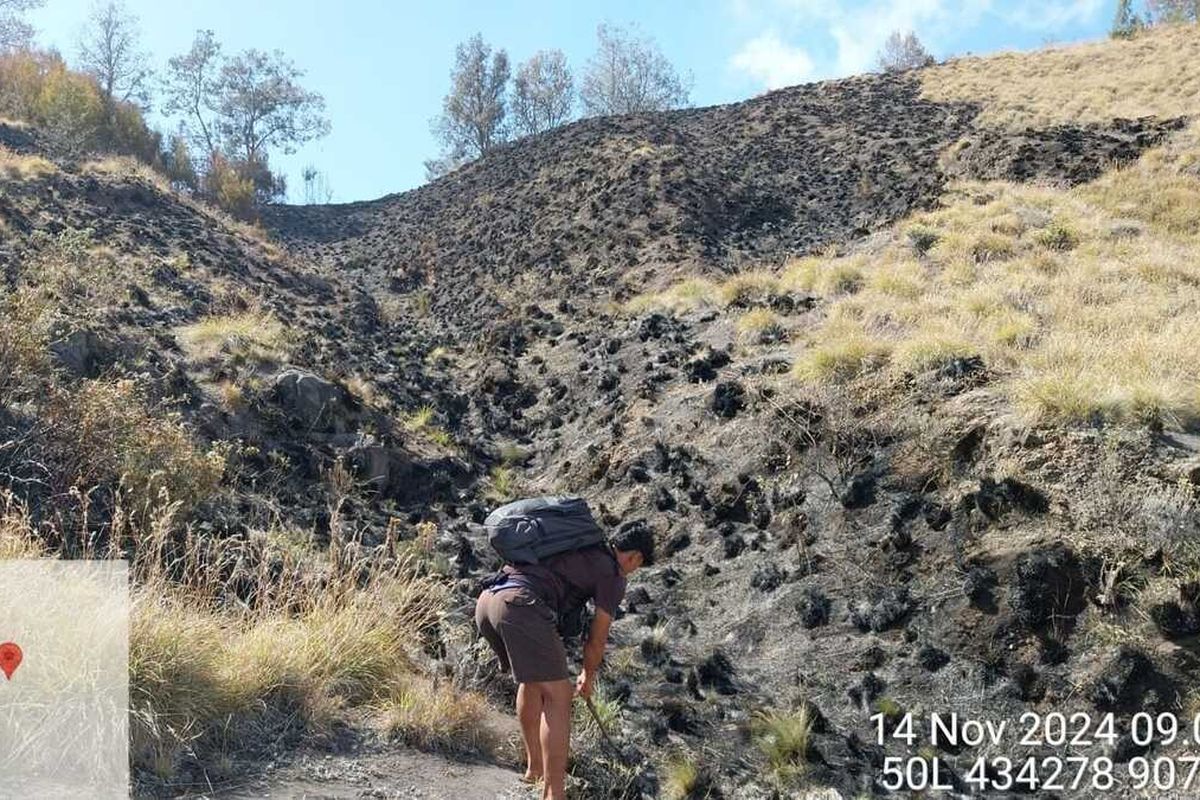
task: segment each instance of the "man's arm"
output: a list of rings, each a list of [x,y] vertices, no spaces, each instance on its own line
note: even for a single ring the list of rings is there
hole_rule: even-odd
[[[609,630],[613,617],[604,609],[596,608],[586,644],[583,649],[583,669],[577,681],[577,693],[586,698],[591,696],[595,679],[604,656]]]

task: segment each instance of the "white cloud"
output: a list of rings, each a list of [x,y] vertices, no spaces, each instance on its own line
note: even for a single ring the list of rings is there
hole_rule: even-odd
[[[801,83],[811,78],[814,72],[814,62],[806,50],[786,44],[775,31],[769,31],[745,43],[730,61],[730,67],[757,80],[767,89],[775,89]]]
[[[935,57],[943,57],[962,34],[987,22],[1000,26],[1014,26],[1051,35],[1076,25],[1094,21],[1107,7],[1109,0],[854,0],[730,0],[730,9],[741,23],[770,31],[744,43],[729,63],[735,70],[752,76],[770,89],[807,79],[857,74],[874,68],[878,50],[893,31],[914,31]]]
[[[1043,0],[1024,0],[1005,11],[1004,17],[1014,24],[1033,30],[1053,31],[1070,25],[1089,22],[1108,7],[1108,0],[1058,0],[1054,2],[1047,2]]]
[[[975,23],[982,12],[990,6],[990,0],[961,0],[955,3],[944,0],[876,0],[845,11],[829,21],[829,33],[837,45],[835,72],[840,75],[857,74],[874,68],[877,54],[887,38],[894,31],[914,31],[930,51],[937,55],[938,45],[950,24],[961,30]]]
[[[784,63],[788,54],[802,52],[808,62],[807,78],[860,73],[873,68],[876,54],[889,34],[894,31],[915,31],[929,47],[936,44],[939,32],[977,22],[979,16],[991,6],[993,0],[864,0],[855,4],[825,0],[731,0],[731,9],[742,22],[754,19],[772,24],[771,32],[746,43],[731,61],[731,65],[770,84],[762,74],[768,62]],[[784,44],[777,31],[780,27],[797,33],[799,38],[831,41],[833,48],[832,56],[815,65],[809,50]],[[753,72],[747,65],[752,62],[760,65]]]

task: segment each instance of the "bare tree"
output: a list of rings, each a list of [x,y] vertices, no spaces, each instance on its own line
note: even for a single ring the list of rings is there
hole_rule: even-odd
[[[433,181],[459,168],[472,160],[461,152],[456,153],[447,151],[437,157],[423,161],[428,181]]]
[[[564,54],[561,50],[540,51],[519,66],[515,76],[511,99],[511,107],[515,130],[521,135],[532,135],[560,126],[570,119],[575,101],[573,79]]]
[[[206,160],[218,150],[219,144],[215,118],[220,91],[221,49],[212,30],[201,30],[196,33],[191,49],[187,53],[169,58],[167,71],[163,84],[165,98],[164,109],[168,114],[179,115],[184,118],[183,127],[193,145],[202,149]]]
[[[311,164],[304,168],[302,175],[304,183],[304,203],[308,205],[327,204],[331,202],[333,197],[333,192],[326,174]]]
[[[0,0],[0,53],[24,48],[30,45],[34,32],[32,27],[24,18],[24,14],[43,5],[45,0]]]
[[[917,37],[912,31],[905,33],[895,31],[888,36],[877,56],[877,67],[881,72],[893,73],[928,66],[934,63],[934,59]]]
[[[83,70],[93,76],[99,85],[105,105],[107,119],[111,124],[118,101],[132,102],[145,109],[149,99],[147,82],[150,74],[147,54],[140,49],[140,37],[137,18],[128,12],[118,0],[111,0],[93,7],[79,44],[79,63]]]
[[[1118,0],[1118,4],[1110,34],[1113,38],[1130,38],[1144,28],[1145,23],[1133,8],[1133,0]]]
[[[305,75],[278,50],[271,53],[250,49],[227,60],[221,67],[217,102],[217,129],[224,140],[229,153],[249,164],[257,162],[265,163],[271,147],[290,154],[299,145],[329,133],[330,123],[324,116],[325,102],[321,94],[303,88],[297,81]]]
[[[505,92],[510,74],[507,52],[502,49],[495,51],[477,34],[457,47],[454,67],[451,72],[451,89],[444,99],[442,113],[432,121],[431,128],[444,147],[440,158],[426,162],[427,173],[434,177],[465,162],[483,155],[507,138],[505,122],[506,111]]]
[[[1147,0],[1147,8],[1150,19],[1157,24],[1171,24],[1194,23],[1200,21],[1200,0]]]
[[[597,29],[598,49],[585,70],[580,89],[580,96],[587,116],[599,116],[664,110],[683,106],[688,103],[691,79],[681,77],[653,40],[636,36],[635,32],[602,23]]]

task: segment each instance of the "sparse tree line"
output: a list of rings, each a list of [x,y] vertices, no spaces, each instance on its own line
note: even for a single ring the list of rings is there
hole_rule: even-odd
[[[425,162],[427,176],[432,180],[514,139],[541,133],[580,118],[665,110],[687,106],[692,78],[680,75],[653,40],[634,31],[602,23],[597,30],[597,50],[585,66],[578,84],[562,50],[541,50],[519,65],[513,75],[506,50],[492,48],[479,34],[458,45],[451,74],[451,86],[443,101],[442,113],[431,122],[432,131],[443,146],[438,158]]]
[[[32,122],[63,150],[75,154],[104,151],[132,156],[164,173],[175,187],[210,201],[239,217],[252,219],[260,205],[286,196],[286,180],[269,168],[272,153],[291,153],[298,145],[329,133],[322,96],[301,86],[302,72],[282,52],[251,49],[226,56],[212,31],[198,31],[189,51],[170,58],[163,72],[153,71],[149,54],[142,49],[137,19],[117,0],[104,0],[95,5],[83,28],[74,59],[70,64],[59,52],[34,48],[34,32],[23,16],[45,0],[0,0],[0,115]],[[304,172],[306,198],[328,201],[328,181],[312,167]],[[145,118],[153,103],[177,126],[167,137],[150,127]]]
[[[914,32],[893,31],[888,37],[876,55],[876,66],[878,71],[886,73],[901,72],[933,65],[936,60],[919,39]]]
[[[1200,21],[1200,0],[1118,0],[1111,33],[1114,38],[1131,38],[1146,28],[1158,25],[1177,24],[1194,24]]]

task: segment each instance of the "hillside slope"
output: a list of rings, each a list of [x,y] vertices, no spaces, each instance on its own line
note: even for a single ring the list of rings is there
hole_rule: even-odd
[[[252,783],[301,744],[338,750],[337,770],[314,767],[310,755],[281,770],[281,791],[403,791],[393,779],[370,787],[358,770],[436,761],[391,756],[402,745],[507,761],[488,725],[481,694],[505,709],[513,688],[471,634],[470,610],[480,577],[496,564],[478,527],[490,507],[524,493],[585,493],[608,526],[649,525],[662,547],[662,563],[635,578],[614,632],[599,705],[626,752],[616,759],[582,717],[573,780],[583,797],[790,797],[813,786],[872,797],[884,756],[935,757],[961,782],[977,756],[1029,755],[1015,746],[916,752],[876,741],[871,715],[954,711],[995,722],[1051,710],[1116,715],[1120,741],[1086,754],[1135,757],[1127,723],[1135,711],[1194,713],[1200,633],[1197,489],[1200,485],[1200,393],[1194,355],[1200,255],[1200,65],[1195,27],[1114,42],[954,62],[928,70],[794,87],[730,106],[577,123],[512,145],[417,191],[352,205],[271,208],[264,231],[234,223],[184,198],[124,160],[72,164],[41,147],[36,132],[0,124],[0,269],[0,554],[132,557],[139,583],[133,633],[134,761],[145,794],[184,794]],[[1138,796],[1126,781],[1108,796]]]
[[[479,330],[496,305],[517,308],[523,300],[579,294],[588,300],[617,299],[683,275],[730,272],[747,263],[771,261],[860,237],[939,198],[950,172],[959,177],[984,171],[1077,181],[1094,176],[1102,164],[1129,159],[1160,138],[1157,124],[1108,125],[1051,131],[1028,146],[1020,134],[991,136],[981,158],[966,152],[950,170],[939,164],[941,153],[973,130],[977,107],[969,102],[931,102],[922,98],[919,81],[909,75],[865,77],[785,89],[739,104],[661,114],[587,120],[509,145],[435,183],[410,192],[360,204],[270,208],[265,221],[290,247],[362,278],[369,285],[400,296],[428,298],[437,318],[459,330]],[[1021,148],[1045,155],[1025,160]]]
[[[906,751],[876,745],[870,715],[956,711],[977,719],[1016,720],[1025,710],[1115,713],[1124,739],[1104,752],[1124,765],[1133,754],[1126,724],[1135,710],[1192,709],[1194,611],[1197,460],[1196,374],[1191,361],[1197,190],[1195,28],[1159,30],[1133,40],[961,61],[900,77],[869,77],[783,90],[736,106],[578,124],[507,148],[419,191],[350,206],[276,210],[269,220],[287,243],[370,287],[453,355],[455,380],[468,389],[472,413],[443,418],[486,459],[483,502],[469,506],[476,522],[490,503],[527,492],[576,491],[591,497],[611,525],[650,525],[668,559],[636,582],[614,638],[607,691],[624,736],[652,757],[654,769],[609,761],[602,751],[576,765],[595,795],[790,792],[805,784],[875,795],[883,757]],[[468,520],[444,519],[460,565],[490,557]],[[936,754],[959,786],[981,750]],[[476,686],[487,654],[464,649],[458,671]]]

